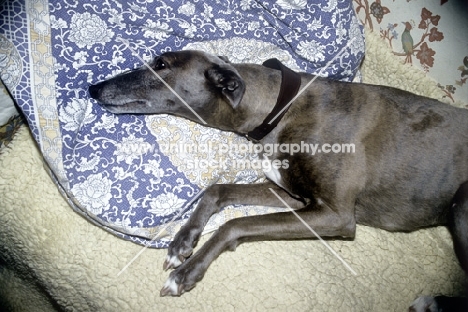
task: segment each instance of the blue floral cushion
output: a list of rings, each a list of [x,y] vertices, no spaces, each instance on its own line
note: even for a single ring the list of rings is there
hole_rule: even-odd
[[[245,0],[239,1],[103,1],[99,0],[37,1],[31,5],[22,0],[4,2],[0,8],[0,61],[1,77],[28,119],[29,125],[59,188],[75,210],[97,224],[122,237],[152,247],[165,247],[192,211],[194,203],[207,185],[215,183],[254,183],[264,179],[261,169],[255,166],[239,168],[239,162],[253,162],[257,158],[251,150],[226,149],[225,146],[249,146],[245,140],[235,135],[208,128],[171,116],[114,115],[107,112],[89,98],[87,91],[89,85],[142,65],[141,58],[146,61],[163,52],[187,49],[198,49],[228,57],[233,62],[260,62],[275,56],[293,69],[347,81],[354,79],[364,53],[363,30],[354,13],[351,1],[316,1],[294,0],[262,1]],[[271,212],[273,208],[236,206],[227,208],[212,218],[207,229],[212,230],[233,217]]]

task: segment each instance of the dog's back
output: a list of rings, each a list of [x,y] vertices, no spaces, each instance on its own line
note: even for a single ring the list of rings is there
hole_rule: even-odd
[[[373,85],[346,83],[317,79],[304,96],[313,101],[297,101],[290,109],[292,118],[285,117],[287,124],[282,133],[278,134],[279,143],[294,143],[308,140],[317,143],[353,143],[357,149],[353,155],[297,155],[295,159],[290,159],[289,163],[310,162],[311,166],[320,169],[320,174],[351,166],[355,168],[353,178],[360,189],[356,196],[356,219],[357,223],[394,231],[410,231],[429,226],[447,224],[447,215],[451,200],[457,189],[464,182],[468,180],[468,110],[454,107],[429,98],[423,97],[398,89]],[[304,124],[308,127],[297,126]]]
[[[468,121],[468,111],[454,107],[398,90],[386,89],[381,96],[388,96],[382,103],[388,106],[382,109],[369,134],[362,142],[365,150],[366,162],[373,164],[366,168],[372,168],[367,174],[365,191],[357,197],[357,222],[367,224],[365,215],[360,214],[359,206],[373,207],[379,206],[381,227],[390,230],[410,231],[423,227],[448,223],[446,218],[451,200],[459,185],[468,180]],[[404,97],[406,101],[399,100]],[[405,212],[402,216],[401,211]]]

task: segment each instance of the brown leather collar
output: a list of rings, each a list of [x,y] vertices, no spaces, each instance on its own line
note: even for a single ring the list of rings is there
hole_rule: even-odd
[[[290,103],[298,93],[301,83],[301,78],[299,74],[293,71],[284,65],[277,59],[273,58],[268,60],[263,63],[263,66],[274,69],[281,70],[282,74],[282,80],[280,90],[276,104],[271,112],[264,120],[262,124],[246,134],[247,139],[255,141],[259,141],[274,129],[287,111]]]

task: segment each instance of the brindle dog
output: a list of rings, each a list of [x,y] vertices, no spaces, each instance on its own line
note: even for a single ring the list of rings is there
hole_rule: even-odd
[[[251,185],[215,185],[208,189],[192,216],[170,245],[164,269],[175,268],[160,295],[180,295],[194,287],[202,278],[210,264],[225,250],[234,250],[240,243],[261,240],[309,239],[315,237],[292,212],[287,212],[235,219],[226,223],[192,256],[193,250],[209,217],[226,205],[237,204],[284,206],[269,190],[274,190],[322,237],[354,238],[357,223],[391,231],[414,231],[422,228],[443,225],[449,226],[458,258],[464,270],[468,271],[468,184],[463,184],[468,178],[468,110],[453,107],[434,100],[390,87],[333,81],[318,77],[310,86],[300,92],[278,124],[261,140],[260,144],[329,143],[355,143],[355,152],[351,154],[299,153],[291,154],[278,151],[267,159],[272,163],[276,160],[289,163],[288,168],[276,167],[266,173],[271,182]],[[281,71],[256,64],[231,64],[226,59],[198,51],[167,52],[154,59],[149,68],[143,67],[91,86],[88,93],[106,109],[117,114],[171,114],[200,122],[194,111],[211,127],[246,135],[259,125],[271,111],[277,99],[282,81]],[[442,297],[423,297],[413,302],[413,311],[437,311],[447,305],[464,304],[465,300]],[[300,72],[299,81],[301,89],[316,76]]]

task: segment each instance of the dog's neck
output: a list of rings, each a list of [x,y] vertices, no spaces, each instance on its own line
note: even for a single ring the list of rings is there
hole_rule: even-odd
[[[283,116],[288,110],[290,102],[298,92],[301,82],[301,76],[283,65],[278,60],[270,60],[263,65],[270,69],[265,71],[265,67],[259,67],[250,65],[236,64],[234,65],[246,83],[246,91],[242,100],[238,107],[233,111],[221,111],[220,118],[217,123],[226,123],[228,130],[234,131],[254,141],[260,140],[274,129]]]
[[[246,137],[250,140],[256,141],[258,142],[271,132],[277,125],[281,119],[287,112],[293,100],[299,91],[301,83],[301,76],[284,65],[280,61],[276,59],[270,59],[263,63],[263,66],[281,71],[282,75],[282,79],[279,94],[275,106],[261,124],[246,134]]]

